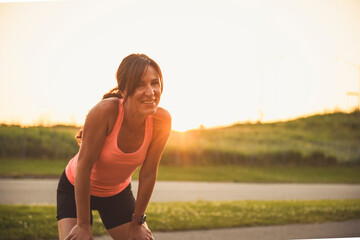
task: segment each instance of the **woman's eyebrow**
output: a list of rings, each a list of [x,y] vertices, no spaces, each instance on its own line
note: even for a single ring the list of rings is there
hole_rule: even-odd
[[[157,80],[155,81],[160,81],[160,79],[158,78],[154,78],[150,80],[152,81]],[[139,82],[145,82],[142,78]]]

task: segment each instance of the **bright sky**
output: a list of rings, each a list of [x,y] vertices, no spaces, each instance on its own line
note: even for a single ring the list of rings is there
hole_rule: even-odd
[[[346,111],[357,106],[357,96],[347,96],[347,92],[359,91],[360,73],[356,66],[360,66],[360,0],[216,0],[191,0],[171,1],[128,0],[124,1],[17,1],[0,1],[0,122],[28,125],[61,123],[70,124],[82,124],[88,111],[101,99],[102,95],[116,85],[115,73],[121,60],[130,53],[145,53],[158,62],[164,74],[164,91],[160,105],[169,110],[173,119],[173,130],[184,130],[203,126],[208,127],[246,121],[258,121],[263,113],[263,121],[283,120],[336,108]]]

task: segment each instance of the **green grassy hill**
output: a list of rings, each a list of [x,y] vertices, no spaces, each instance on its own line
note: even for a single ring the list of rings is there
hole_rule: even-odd
[[[265,165],[279,163],[277,164],[304,165],[326,165],[338,163],[349,163],[360,162],[360,112],[354,112],[349,114],[341,113],[337,113],[322,115],[315,115],[310,117],[297,119],[292,121],[262,124],[238,124],[229,127],[205,130],[194,130],[183,133],[176,132],[172,132],[167,148],[164,154],[163,163],[169,161],[173,161],[177,164],[183,165],[196,163],[199,164],[219,164],[223,163],[234,164],[246,164]]]
[[[261,124],[237,124],[229,127],[210,129],[191,130],[184,133],[173,131],[163,155],[162,164],[169,165],[210,165],[225,164],[248,165],[317,165],[321,166],[342,163],[360,163],[360,112],[354,112],[349,114],[343,113],[337,113],[322,115],[315,115],[310,117],[297,119],[292,121]],[[34,127],[22,128],[18,126],[12,126],[0,125],[0,158],[19,158],[68,159],[79,150],[74,136],[78,130],[76,127],[58,126],[49,128],[43,127]]]

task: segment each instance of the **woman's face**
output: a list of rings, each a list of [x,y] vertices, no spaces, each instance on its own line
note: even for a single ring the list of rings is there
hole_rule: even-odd
[[[146,70],[139,84],[132,95],[127,97],[126,103],[131,109],[136,111],[143,115],[150,115],[155,113],[159,104],[161,95],[161,83],[159,77],[157,73],[153,67],[149,65]]]

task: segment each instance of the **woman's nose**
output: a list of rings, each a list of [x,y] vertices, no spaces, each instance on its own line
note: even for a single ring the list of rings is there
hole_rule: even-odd
[[[152,96],[154,94],[154,90],[152,86],[150,85],[146,87],[145,94],[148,96]]]

